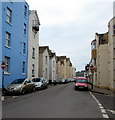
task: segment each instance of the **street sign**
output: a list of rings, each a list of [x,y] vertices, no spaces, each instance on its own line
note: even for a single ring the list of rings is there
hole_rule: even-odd
[[[4,69],[6,68],[6,66],[5,62],[2,62],[1,64],[1,68]]]

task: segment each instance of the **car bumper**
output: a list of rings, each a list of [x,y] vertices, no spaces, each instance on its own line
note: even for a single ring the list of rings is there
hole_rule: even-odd
[[[88,89],[88,86],[75,86],[75,89]]]

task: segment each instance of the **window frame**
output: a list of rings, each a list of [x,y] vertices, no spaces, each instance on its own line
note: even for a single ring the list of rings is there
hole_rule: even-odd
[[[115,35],[115,23],[113,26],[113,35]]]
[[[36,65],[32,64],[32,77],[35,77],[35,66]]]
[[[28,6],[24,5],[24,16],[27,17],[27,7]]]
[[[6,22],[10,24],[12,23],[12,10],[8,7],[7,6],[6,13]]]
[[[25,67],[26,63],[27,62],[23,61],[22,66],[22,74],[25,74]]]
[[[4,70],[4,72],[9,73],[10,73],[10,57],[6,56],[5,55],[4,61],[5,59],[6,67]]]
[[[32,58],[35,59],[35,48],[33,46],[32,51]]]
[[[24,35],[26,35],[27,29],[26,31],[27,27],[25,22],[24,25]]]
[[[7,47],[11,47],[11,33],[10,33],[6,31],[6,45]]]
[[[22,50],[23,55],[26,55],[26,43],[24,41],[22,47],[23,45]]]

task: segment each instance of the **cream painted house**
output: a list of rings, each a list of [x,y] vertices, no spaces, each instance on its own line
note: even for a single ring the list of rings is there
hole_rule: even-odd
[[[108,64],[109,62],[109,77],[110,83],[109,84],[109,88],[115,91],[115,17],[111,19],[108,24],[108,31],[109,29],[108,36],[109,40],[108,45],[109,59]]]
[[[57,80],[61,79],[61,63],[58,56],[56,56],[56,70]]]
[[[76,68],[74,67],[72,67],[72,79],[76,77]]]
[[[92,75],[93,81],[95,86],[102,88],[105,88],[110,89],[114,91],[115,91],[115,17],[111,19],[108,24],[108,32],[104,34],[100,34],[96,33],[95,37],[95,41],[94,39],[91,44],[93,48],[92,49],[92,57],[91,61],[89,65],[90,65],[89,73],[91,73],[90,76]],[[91,64],[93,66],[92,68],[94,69],[91,69]]]
[[[49,80],[52,81],[52,82],[57,80],[56,67],[56,53],[53,53],[50,49],[49,62]]]
[[[48,80],[49,82],[49,47],[47,46],[40,46],[39,49],[39,77],[42,77]]]
[[[66,58],[66,78],[69,79],[71,78],[71,71],[70,62],[70,58]]]
[[[65,78],[66,80],[66,56],[60,56],[61,66],[62,78]]]
[[[32,79],[30,78],[34,77],[38,77],[38,70],[39,62],[38,64],[39,54],[39,30],[40,22],[38,17],[37,12],[36,10],[32,10],[31,12],[30,10],[29,17],[29,25],[28,40],[28,78]]]
[[[101,87],[102,88],[109,88],[109,66],[108,62],[109,60],[108,45],[108,33],[102,34],[100,34],[96,33],[96,42],[97,56],[96,60],[97,72],[97,86]]]

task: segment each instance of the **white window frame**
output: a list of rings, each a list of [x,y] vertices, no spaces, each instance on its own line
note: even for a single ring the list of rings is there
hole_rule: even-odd
[[[48,59],[47,61],[48,57],[47,56],[45,58],[46,64],[47,66]]]
[[[12,10],[11,9],[7,7],[6,12],[6,21],[11,24],[12,22]]]
[[[25,63],[26,65],[25,61],[23,61],[22,66],[22,74],[25,74]]]
[[[5,67],[4,72],[9,73],[10,71],[10,57],[5,56],[5,57],[6,69]]]
[[[27,17],[27,7],[28,6],[24,5],[24,16]]]
[[[115,35],[115,23],[113,26],[113,35]]]
[[[36,65],[32,64],[32,77],[35,77],[35,66]]]
[[[26,28],[27,27],[25,23],[24,24],[24,35],[26,35],[26,31],[27,33]]]
[[[35,48],[32,48],[32,58],[35,59]]]
[[[25,56],[26,52],[26,44],[27,43],[23,42],[22,52]]]
[[[6,45],[7,47],[11,47],[11,34],[10,33],[6,31]]]

